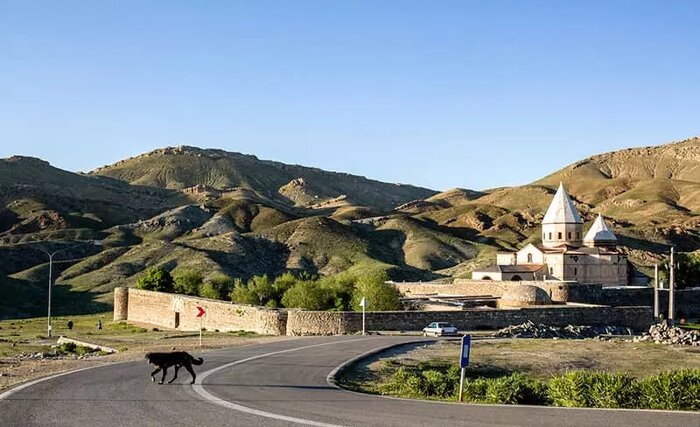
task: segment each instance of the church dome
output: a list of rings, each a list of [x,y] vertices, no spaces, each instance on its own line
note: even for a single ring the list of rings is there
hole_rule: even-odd
[[[581,224],[583,223],[562,183],[560,185],[545,215],[542,224]]]
[[[502,295],[497,306],[506,308],[509,307],[520,307],[536,305],[544,305],[551,304],[551,300],[548,294],[541,288],[531,285],[513,284],[508,286],[508,288]]]
[[[598,247],[603,246],[608,247],[617,245],[617,239],[613,232],[609,229],[602,216],[600,213],[584,238],[584,245],[591,247]]]

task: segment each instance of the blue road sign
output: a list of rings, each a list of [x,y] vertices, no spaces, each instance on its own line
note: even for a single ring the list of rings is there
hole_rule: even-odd
[[[471,343],[471,335],[464,335],[462,339],[461,358],[461,362],[460,364],[461,368],[466,368],[469,364],[470,351]]]

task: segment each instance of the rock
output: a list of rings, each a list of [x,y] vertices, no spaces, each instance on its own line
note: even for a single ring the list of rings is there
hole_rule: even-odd
[[[550,326],[542,324],[536,324],[531,321],[528,321],[522,324],[510,326],[500,330],[493,335],[494,337],[507,338],[541,338],[564,339],[580,339],[600,337],[602,335],[633,335],[633,331],[629,328],[617,326],[582,326],[570,325],[563,327]]]
[[[651,326],[648,332],[639,338],[639,341],[652,341],[658,344],[675,345],[681,345],[700,346],[700,331],[694,330],[686,330],[676,327],[671,327],[665,320],[664,322]]]

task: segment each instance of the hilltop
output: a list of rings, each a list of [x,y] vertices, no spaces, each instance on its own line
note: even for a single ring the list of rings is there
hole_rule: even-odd
[[[90,175],[116,178],[132,184],[179,190],[201,186],[224,192],[241,188],[251,190],[268,199],[300,207],[318,207],[334,202],[343,201],[343,205],[365,206],[387,211],[402,203],[431,196],[436,191],[409,185],[391,184],[344,173],[330,172],[319,169],[259,159],[254,156],[220,150],[181,146],[160,149],[94,170]]]
[[[209,275],[220,272],[245,279],[255,274],[277,275],[289,270],[323,275],[384,270],[397,280],[427,280],[444,277],[468,277],[472,269],[493,263],[495,251],[515,249],[539,239],[541,219],[560,181],[566,185],[588,228],[598,212],[604,214],[619,239],[620,246],[640,271],[647,271],[673,245],[683,251],[700,250],[700,138],[658,146],[625,150],[593,156],[575,163],[524,186],[477,191],[458,188],[441,193],[418,187],[385,183],[357,176],[257,159],[249,155],[189,147],[163,148],[83,174],[60,170],[39,159],[16,157],[0,160],[0,292],[7,297],[0,300],[0,318],[37,314],[44,303],[48,265],[45,250],[63,249],[55,266],[59,312],[84,312],[109,305],[113,287],[121,285],[132,286],[145,269],[158,264],[172,270],[195,268]]]

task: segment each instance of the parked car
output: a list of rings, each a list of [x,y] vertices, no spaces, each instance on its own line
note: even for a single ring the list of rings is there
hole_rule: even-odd
[[[433,322],[423,329],[423,336],[428,336],[430,335],[438,337],[439,336],[453,336],[458,335],[458,329],[451,324],[446,322]]]

